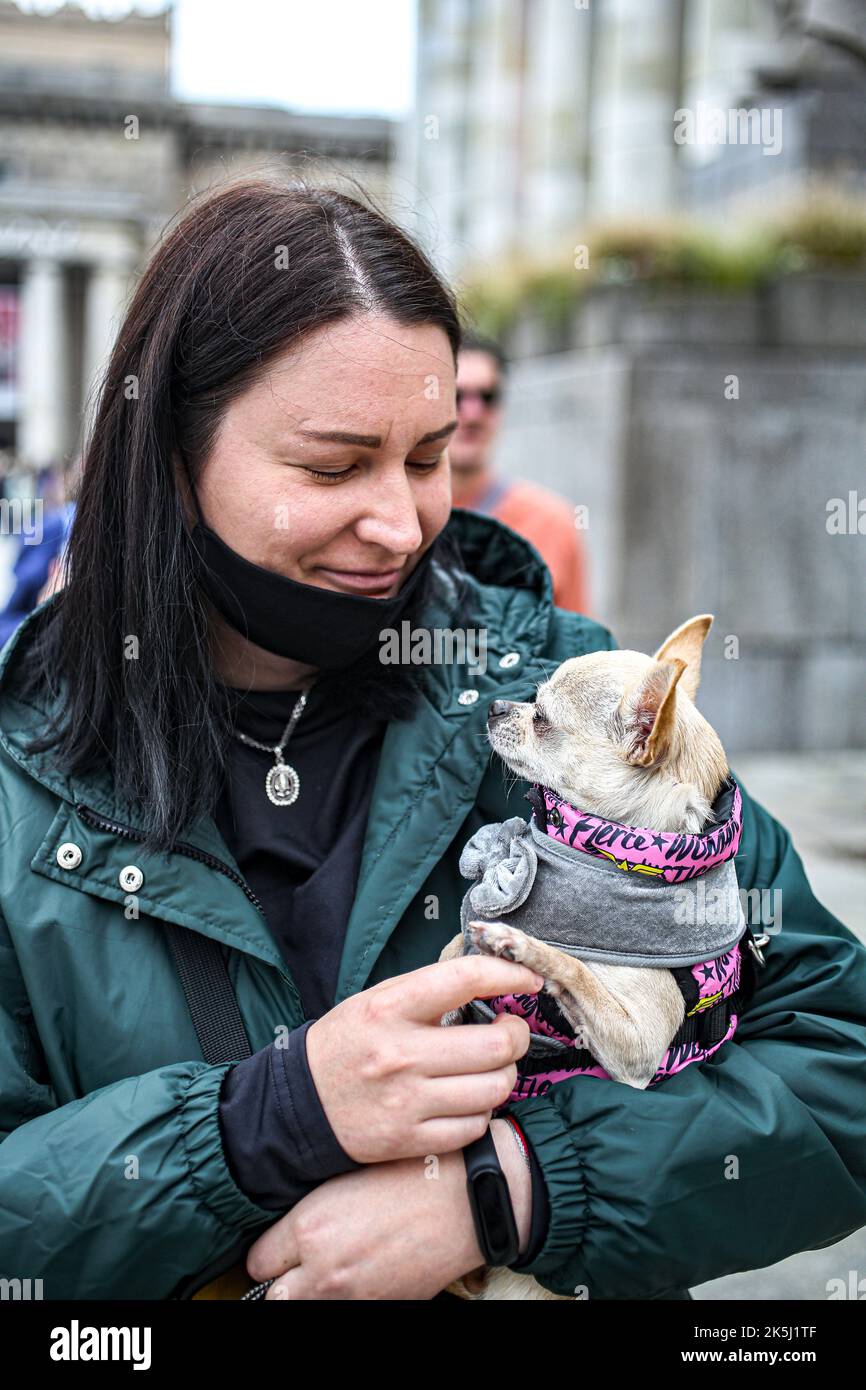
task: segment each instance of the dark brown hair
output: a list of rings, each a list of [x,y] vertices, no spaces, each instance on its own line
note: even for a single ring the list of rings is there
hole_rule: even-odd
[[[194,200],[157,247],[134,292],[102,381],[92,431],[84,451],[82,480],[68,554],[66,587],[41,618],[27,661],[28,689],[46,684],[60,703],[56,720],[31,748],[53,748],[60,765],[75,773],[109,762],[119,795],[143,806],[150,847],[170,848],[190,820],[213,808],[220,781],[227,729],[225,710],[211,667],[207,609],[196,583],[174,461],[181,449],[195,472],[206,459],[226,408],[265,371],[269,360],[320,327],[363,311],[386,313],[403,325],[438,324],[447,335],[456,359],[461,330],[454,298],[421,250],[382,211],[338,190],[269,176],[238,179]],[[124,659],[124,642],[137,638],[138,660]]]

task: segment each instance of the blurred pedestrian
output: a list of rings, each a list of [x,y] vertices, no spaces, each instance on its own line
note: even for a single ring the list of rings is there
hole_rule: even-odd
[[[554,601],[558,607],[586,614],[590,609],[585,545],[576,527],[574,508],[567,500],[548,489],[523,480],[506,480],[497,476],[492,459],[501,424],[503,391],[506,366],[504,354],[495,342],[469,334],[459,355],[456,396],[459,426],[449,446],[453,505],[493,516],[529,540],[545,562],[552,576]]]
[[[5,606],[0,613],[0,647],[4,644],[26,616],[58,587],[61,581],[62,557],[74,515],[74,505],[66,500],[65,480],[62,469],[46,469],[39,474],[35,484],[36,502],[42,510],[39,540],[22,534],[15,537],[18,548],[12,569],[14,586]]]

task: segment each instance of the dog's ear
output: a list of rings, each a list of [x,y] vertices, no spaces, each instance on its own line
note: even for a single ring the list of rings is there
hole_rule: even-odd
[[[663,662],[656,662],[647,674],[622,698],[621,711],[626,733],[626,755],[629,762],[637,766],[648,767],[663,760],[670,750],[676,715],[676,686],[686,668],[686,663],[677,657]]]
[[[695,699],[700,681],[702,648],[713,621],[713,615],[705,614],[694,617],[683,624],[669,636],[655,654],[655,661],[660,662],[677,658],[684,662],[687,668],[682,678],[681,687],[691,699]]]

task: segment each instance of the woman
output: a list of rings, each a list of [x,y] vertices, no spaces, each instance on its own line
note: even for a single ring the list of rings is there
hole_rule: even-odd
[[[45,1298],[188,1296],[246,1251],[249,1276],[273,1282],[267,1297],[429,1298],[481,1262],[462,1156],[510,1092],[528,1036],[524,1021],[505,1015],[492,1027],[439,1028],[441,1014],[477,996],[539,989],[538,976],[501,959],[437,960],[459,917],[459,849],[481,824],[527,810],[489,760],[484,721],[492,698],[525,698],[559,660],[613,644],[602,627],[552,607],[549,577],[531,548],[497,522],[450,511],[448,465],[459,329],[453,301],[421,253],[381,215],[336,192],[245,179],[197,203],[155,252],[126,316],[105,378],[70,545],[68,585],[25,621],[3,652],[0,685],[2,1082],[0,1086],[0,1261],[4,1275],[42,1279]],[[834,1240],[866,1222],[866,1167],[862,1131],[866,1037],[866,950],[814,900],[786,832],[746,796],[739,880],[744,888],[783,889],[785,918],[736,1041],[651,1094],[606,1081],[573,1081],[510,1108],[528,1143],[528,1166],[504,1115],[491,1125],[517,1222],[519,1267],[563,1295],[584,1287],[592,1297],[684,1297],[686,1286]],[[385,664],[386,633],[412,633],[419,618],[428,629],[485,633],[486,661]],[[202,1003],[201,972],[221,993]],[[739,1158],[739,1181],[728,1181],[728,1155]]]

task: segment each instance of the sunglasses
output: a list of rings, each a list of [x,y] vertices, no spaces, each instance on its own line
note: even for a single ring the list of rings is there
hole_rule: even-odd
[[[477,397],[486,408],[490,408],[499,403],[501,396],[501,388],[497,386],[493,388],[472,390],[458,387],[456,391],[456,405],[458,409],[463,401],[468,398]]]

